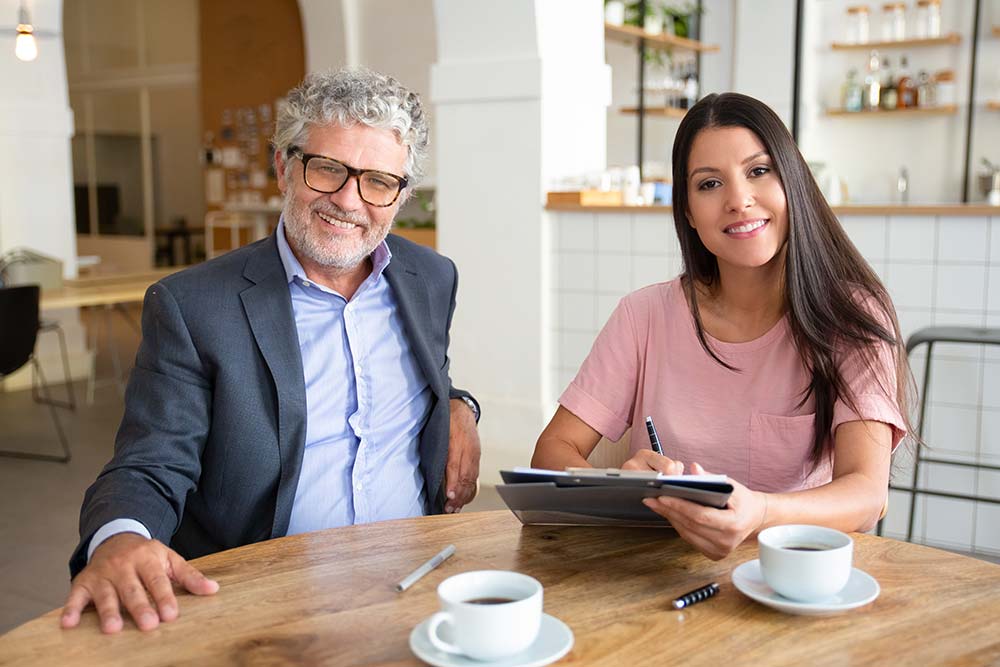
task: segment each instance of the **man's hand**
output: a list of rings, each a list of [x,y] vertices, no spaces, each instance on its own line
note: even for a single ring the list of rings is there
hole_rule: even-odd
[[[109,634],[119,632],[123,626],[120,606],[124,605],[140,629],[146,631],[155,629],[161,620],[167,622],[174,620],[179,613],[172,582],[180,585],[195,595],[213,595],[219,588],[218,583],[207,578],[178,554],[161,543],[133,533],[122,533],[110,537],[95,550],[89,563],[75,578],[61,617],[61,627],[74,628],[79,624],[82,611],[92,602],[97,608],[102,632]]]
[[[446,491],[445,513],[456,513],[474,498],[477,492],[477,484],[481,452],[479,435],[472,410],[461,399],[450,399],[451,412],[450,423],[449,450],[447,459],[445,485]]]

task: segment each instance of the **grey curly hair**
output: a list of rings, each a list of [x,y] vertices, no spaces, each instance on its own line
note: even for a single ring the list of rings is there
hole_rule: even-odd
[[[392,77],[369,69],[358,67],[308,74],[300,84],[291,90],[277,111],[275,131],[272,141],[276,150],[287,157],[290,146],[303,146],[307,141],[310,126],[336,124],[346,128],[360,123],[373,127],[391,130],[409,151],[404,169],[409,189],[421,178],[427,158],[429,139],[427,118],[418,96]],[[286,176],[290,176],[291,162],[286,164]]]

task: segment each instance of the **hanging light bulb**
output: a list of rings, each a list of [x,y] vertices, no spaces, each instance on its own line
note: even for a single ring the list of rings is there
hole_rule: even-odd
[[[17,34],[15,45],[15,54],[18,59],[26,62],[36,60],[38,53],[37,43],[33,28],[26,7],[22,4],[19,10],[19,18],[16,30]]]

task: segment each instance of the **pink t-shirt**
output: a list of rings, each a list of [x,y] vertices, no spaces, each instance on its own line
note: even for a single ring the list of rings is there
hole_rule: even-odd
[[[708,472],[725,474],[756,491],[781,492],[810,488],[830,482],[833,470],[827,457],[815,468],[810,457],[813,441],[814,397],[799,405],[810,377],[794,345],[786,316],[759,339],[742,343],[725,343],[705,334],[709,344],[721,358],[741,372],[730,371],[711,358],[700,344],[679,278],[669,282],[648,286],[624,297],[597,338],[579,372],[558,400],[563,406],[610,440],[617,441],[629,427],[635,428],[631,441],[631,453],[649,447],[644,420],[652,415],[665,456],[684,462],[685,466],[698,461]],[[840,399],[835,403],[831,435],[841,423],[860,420],[882,421],[893,427],[892,448],[905,436],[905,425],[895,401],[880,387],[885,386],[894,395],[896,383],[892,350],[883,345],[878,357],[881,382],[868,371],[855,353],[838,362],[846,381],[853,390],[859,414]]]

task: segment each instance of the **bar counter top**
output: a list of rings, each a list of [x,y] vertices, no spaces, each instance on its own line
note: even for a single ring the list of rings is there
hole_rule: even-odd
[[[834,206],[832,211],[841,216],[994,216],[1000,217],[1000,207],[979,203],[973,204],[916,204],[910,205],[888,204],[858,204]],[[616,206],[598,205],[560,204],[549,203],[545,206],[545,210],[554,211],[595,213],[635,213],[670,214],[673,207],[660,205],[648,206]]]

